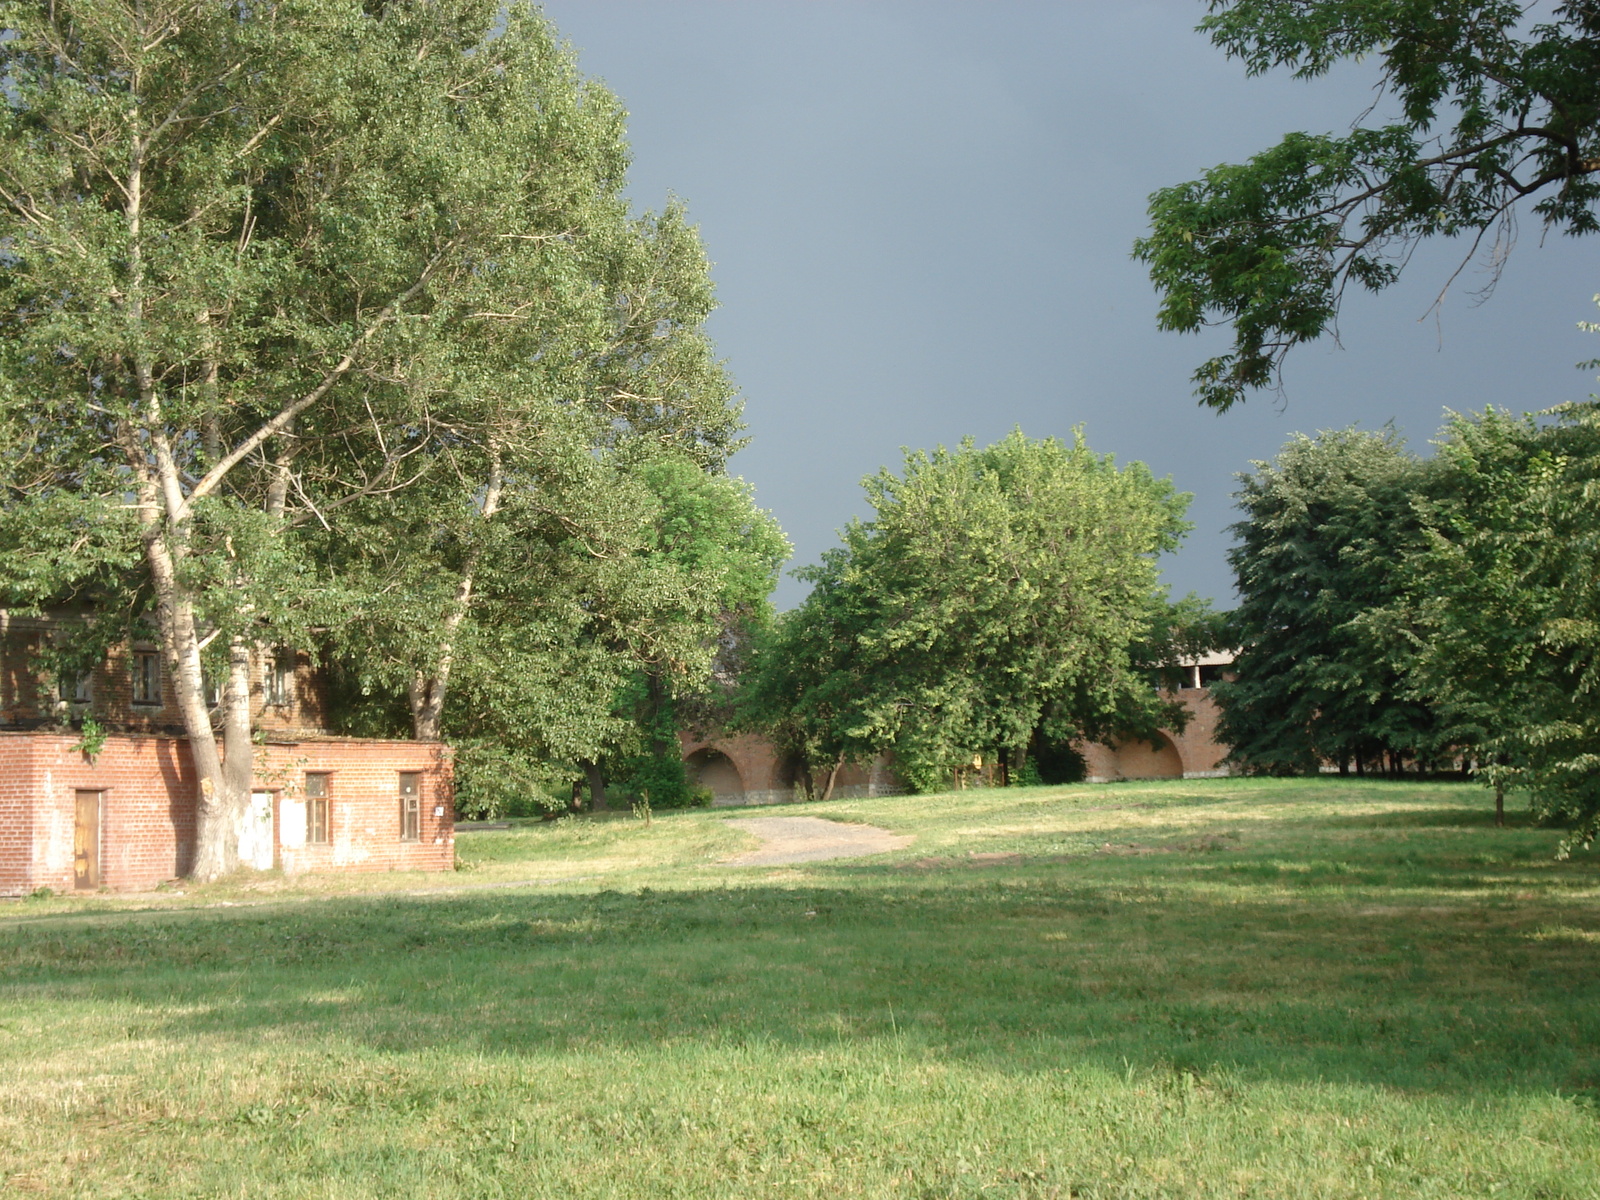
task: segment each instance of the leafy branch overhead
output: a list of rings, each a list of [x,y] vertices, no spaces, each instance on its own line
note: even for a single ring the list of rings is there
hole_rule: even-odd
[[[1225,412],[1253,389],[1275,385],[1288,350],[1328,332],[1350,282],[1375,292],[1395,282],[1417,242],[1436,236],[1468,239],[1467,261],[1487,238],[1508,242],[1517,208],[1526,201],[1546,230],[1580,236],[1600,229],[1600,4],[1579,0],[1558,5],[1547,22],[1529,25],[1524,4],[1502,0],[1214,0],[1200,28],[1253,76],[1283,66],[1300,78],[1318,77],[1342,60],[1376,57],[1382,69],[1378,108],[1391,101],[1398,109],[1396,120],[1339,135],[1296,132],[1244,163],[1219,165],[1194,181],[1159,190],[1150,199],[1151,232],[1133,247],[1161,294],[1160,328],[1189,333],[1217,323],[1233,326],[1234,348],[1202,363],[1193,376],[1200,403]]]

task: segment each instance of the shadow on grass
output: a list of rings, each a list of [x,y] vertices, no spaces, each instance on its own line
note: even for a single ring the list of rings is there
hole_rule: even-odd
[[[893,1037],[915,1054],[979,1058],[999,1069],[1031,1070],[1069,1064],[1231,1072],[1284,1081],[1331,1080],[1454,1093],[1600,1089],[1600,909],[1568,910],[1462,901],[1454,872],[1421,865],[1383,883],[1301,868],[1281,887],[1262,862],[1191,853],[1154,876],[1113,860],[914,872],[892,866],[834,867],[821,881],[597,894],[505,893],[348,899],[238,910],[99,915],[14,922],[0,930],[0,1005],[110,1011],[129,1037],[237,1040],[286,1036],[301,1044],[411,1050],[424,1046],[497,1054],[556,1052],[605,1045],[763,1041],[804,1049]],[[1396,903],[1395,883],[1440,895]]]

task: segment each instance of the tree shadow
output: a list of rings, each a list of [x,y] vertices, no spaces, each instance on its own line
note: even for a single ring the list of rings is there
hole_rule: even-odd
[[[1287,1082],[1329,1081],[1457,1094],[1600,1088],[1600,911],[1583,909],[1587,927],[1474,905],[1398,902],[1382,888],[1351,895],[1222,894],[1183,886],[1177,877],[1130,879],[1123,863],[1073,870],[1047,865],[997,872],[938,870],[915,879],[889,868],[857,867],[835,882],[589,894],[513,892],[336,900],[239,910],[60,918],[12,925],[0,932],[0,997],[25,991],[32,1002],[113,1004],[131,1036],[234,1042],[279,1034],[305,1045],[355,1044],[394,1052],[426,1046],[487,1054],[551,1053],[583,1047],[762,1042],[809,1051],[890,1038],[915,1052],[1024,1072],[1069,1064],[1240,1075]]]

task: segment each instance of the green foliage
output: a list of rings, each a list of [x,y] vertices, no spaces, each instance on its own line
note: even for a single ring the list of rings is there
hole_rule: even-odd
[[[624,795],[631,797],[648,797],[651,808],[666,810],[693,806],[697,802],[695,789],[691,788],[683,761],[675,751],[676,739],[658,751],[621,756],[616,763],[608,784],[620,785]]]
[[[1344,431],[1294,439],[1272,464],[1259,464],[1238,495],[1247,519],[1234,528],[1241,542],[1231,554],[1243,599],[1233,619],[1241,649],[1236,680],[1215,687],[1223,712],[1219,735],[1233,746],[1235,760],[1260,771],[1311,771],[1322,761],[1397,756],[1423,764],[1459,756],[1475,758],[1480,779],[1498,789],[1526,790],[1538,815],[1573,830],[1561,853],[1600,834],[1600,611],[1600,399],[1517,418],[1498,410],[1449,417],[1434,459],[1423,463],[1405,453],[1394,435]]]
[[[1508,236],[1517,204],[1527,197],[1545,229],[1580,236],[1600,229],[1600,15],[1588,0],[1557,4],[1549,21],[1528,25],[1526,5],[1515,0],[1212,0],[1200,28],[1253,75],[1284,66],[1303,79],[1320,75],[1342,60],[1378,59],[1384,92],[1399,105],[1396,121],[1339,135],[1297,132],[1241,165],[1219,165],[1197,180],[1159,191],[1150,198],[1151,234],[1134,245],[1162,295],[1161,328],[1190,333],[1215,322],[1233,325],[1235,348],[1204,363],[1193,375],[1200,402],[1222,411],[1275,380],[1284,356],[1293,346],[1320,337],[1332,323],[1349,282],[1376,292],[1394,281],[1414,243],[1436,236],[1471,238],[1469,256],[1494,229]]]
[[[80,741],[72,748],[92,762],[103,749],[107,738],[107,730],[91,716],[84,716],[80,729]]]
[[[1438,460],[1446,486],[1438,487],[1424,509],[1430,538],[1410,560],[1410,588],[1393,617],[1416,647],[1416,685],[1436,691],[1454,720],[1480,747],[1483,778],[1495,786],[1528,789],[1541,816],[1573,826],[1566,846],[1591,843],[1600,828],[1600,571],[1600,400],[1518,419],[1498,411],[1452,416],[1441,439]]]
[[[561,792],[567,781],[566,775],[543,762],[492,741],[467,739],[454,744],[455,812],[462,820],[493,820],[508,817],[532,817],[562,810],[568,805]]]
[[[1381,764],[1385,756],[1425,757],[1462,738],[1460,730],[1441,731],[1435,705],[1419,696],[1408,673],[1410,659],[1368,621],[1369,613],[1394,604],[1408,587],[1404,563],[1425,538],[1412,501],[1428,474],[1391,429],[1373,433],[1351,429],[1293,438],[1272,463],[1257,462],[1235,495],[1245,518],[1232,528],[1238,543],[1229,553],[1241,600],[1230,621],[1238,653],[1235,679],[1213,686],[1223,712],[1218,737],[1232,748],[1232,759],[1250,769],[1277,773],[1315,771],[1323,760],[1362,767]]]
[[[1187,500],[1136,462],[1120,469],[1076,440],[1030,442],[1019,431],[993,446],[908,454],[900,477],[886,470],[863,481],[876,517],[846,527],[843,545],[800,574],[815,585],[810,597],[759,643],[741,699],[741,723],[768,731],[783,752],[799,752],[817,768],[840,757],[859,762],[892,749],[898,773],[922,790],[948,784],[951,770],[977,756],[1008,756],[1017,767],[1037,734],[1057,741],[1155,728],[1182,718],[1151,689],[1135,650],[1172,611],[1157,592],[1154,555],[1177,546]]]

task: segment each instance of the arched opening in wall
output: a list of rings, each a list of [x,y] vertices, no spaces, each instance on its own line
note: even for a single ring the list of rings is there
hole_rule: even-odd
[[[810,778],[804,756],[792,753],[784,756],[778,763],[774,775],[774,784],[775,788],[788,794],[788,798],[799,800],[807,798],[805,794],[808,787]]]
[[[1116,755],[1120,776],[1126,779],[1154,779],[1181,778],[1183,774],[1182,760],[1173,742],[1164,734],[1157,733],[1155,745],[1144,739],[1135,739],[1119,743],[1116,747]]]
[[[705,747],[690,755],[685,764],[691,786],[709,790],[713,795],[712,805],[725,806],[742,804],[745,800],[745,788],[737,767],[727,755],[711,747]]]

